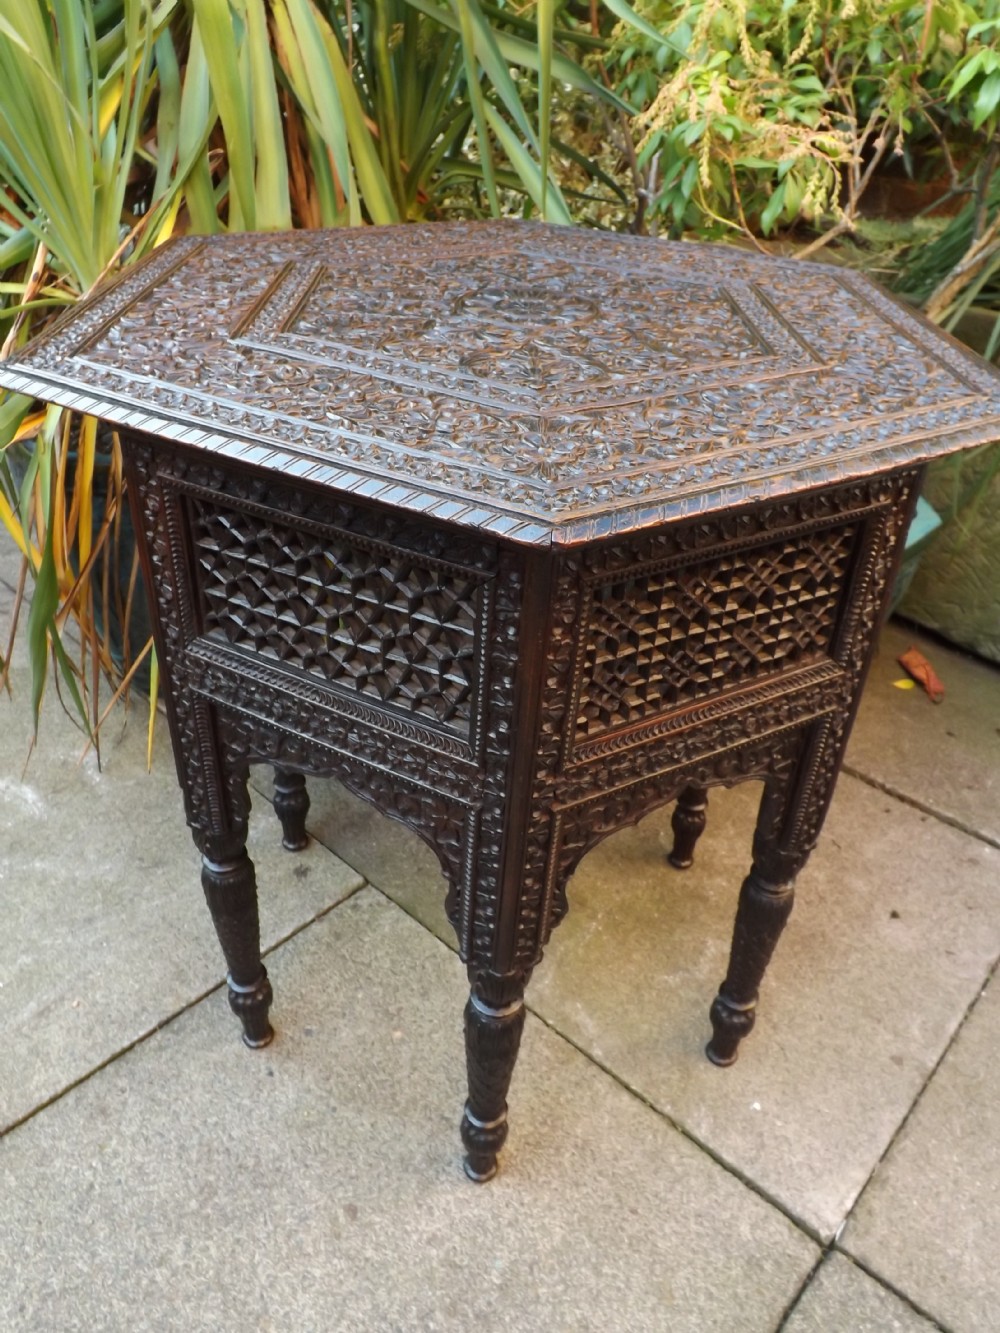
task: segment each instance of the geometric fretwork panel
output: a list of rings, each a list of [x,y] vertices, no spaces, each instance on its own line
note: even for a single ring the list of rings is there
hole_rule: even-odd
[[[204,598],[205,634],[313,674],[358,694],[468,734],[472,707],[476,660],[476,622],[482,579],[471,573],[439,568],[425,557],[353,538],[297,532],[241,511],[191,499],[190,520]]]
[[[794,537],[658,573],[645,571],[591,588],[590,622],[576,735],[579,742],[654,716],[682,704],[797,666],[815,663],[828,655],[841,588],[848,572],[858,527],[853,524]]]

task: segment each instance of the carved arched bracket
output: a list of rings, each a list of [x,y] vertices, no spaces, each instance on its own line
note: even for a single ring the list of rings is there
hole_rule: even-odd
[[[636,823],[656,809],[673,801],[688,783],[703,787],[732,787],[746,781],[764,781],[773,791],[784,784],[802,747],[807,728],[799,726],[780,733],[771,733],[717,754],[648,777],[612,792],[605,792],[571,807],[553,810],[538,956],[554,928],[568,911],[566,885],[585,855],[613,832]]]
[[[446,911],[457,933],[464,958],[468,934],[467,903],[471,896],[472,856],[479,808],[438,791],[433,792],[395,772],[387,771],[298,734],[286,732],[236,711],[216,704],[220,721],[227,733],[231,748],[239,751],[246,762],[264,762],[314,777],[335,778],[351,792],[415,833],[433,850],[447,884]]]

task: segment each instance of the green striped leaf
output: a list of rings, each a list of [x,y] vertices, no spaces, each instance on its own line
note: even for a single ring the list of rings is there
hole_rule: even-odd
[[[511,128],[491,105],[486,103],[486,115],[490,125],[527,192],[542,211],[543,199],[547,201],[548,220],[566,225],[572,225],[572,220],[562,195],[554,182],[549,182],[548,189],[544,188],[541,170],[523,144],[519,141]]]
[[[253,103],[253,128],[256,156],[255,195],[257,225],[264,229],[286,229],[291,227],[287,162],[281,114],[276,91],[264,0],[247,0],[248,37]]]
[[[201,32],[211,85],[225,134],[230,181],[230,227],[237,229],[253,229],[256,224],[256,205],[254,187],[254,167],[250,112],[240,61],[241,40],[234,27],[228,0],[191,0]]]
[[[539,125],[541,192],[540,212],[546,219],[546,209],[550,159],[553,36],[555,5],[554,0],[537,0],[538,47],[540,64],[539,75]]]

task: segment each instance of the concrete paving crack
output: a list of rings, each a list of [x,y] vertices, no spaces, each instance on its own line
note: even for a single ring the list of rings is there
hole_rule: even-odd
[[[923,813],[928,815],[989,846],[1000,849],[1000,839],[978,830],[965,822],[911,796],[892,785],[870,776],[852,766],[844,763],[842,771],[869,786]]]

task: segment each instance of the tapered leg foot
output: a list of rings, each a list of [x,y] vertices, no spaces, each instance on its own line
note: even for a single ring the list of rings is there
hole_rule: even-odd
[[[254,1048],[265,1046],[274,1036],[267,1014],[272,1001],[272,991],[260,954],[260,941],[255,876],[253,864],[244,848],[222,859],[207,854],[203,856],[202,883],[213,920],[229,969],[228,982],[230,1007],[241,1020],[245,1045]]]
[[[753,1029],[759,986],[775,947],[791,911],[794,899],[794,881],[778,885],[766,881],[755,867],[746,878],[741,890],[727,975],[710,1010],[713,1035],[706,1049],[707,1056],[716,1065],[725,1066],[735,1063],[740,1042]]]
[[[304,776],[300,773],[276,767],[274,771],[274,807],[281,823],[283,848],[290,851],[302,850],[308,844],[308,835],[304,825],[311,805]]]
[[[714,1035],[705,1048],[708,1059],[718,1067],[726,1067],[736,1062],[740,1042],[754,1027],[756,1000],[744,1006],[738,1006],[719,993],[714,1000],[710,1010],[710,1019]]]
[[[518,1052],[525,1015],[523,1000],[525,975],[499,976],[480,974],[474,977],[471,994],[465,1010],[465,1030],[469,1092],[461,1124],[461,1135],[466,1151],[464,1170],[471,1180],[481,1183],[491,1179],[497,1172],[497,1156],[507,1137],[507,1094]]]
[[[230,974],[227,978],[229,1003],[232,1010],[242,1021],[244,1045],[252,1049],[264,1047],[273,1040],[274,1032],[269,1020],[268,1013],[273,997],[271,986],[265,969],[262,964],[256,983],[248,986],[238,985]]]
[[[674,840],[672,849],[667,858],[669,864],[678,869],[685,869],[692,866],[695,846],[706,826],[707,794],[704,788],[694,785],[688,785],[681,791],[672,817],[671,826]]]

